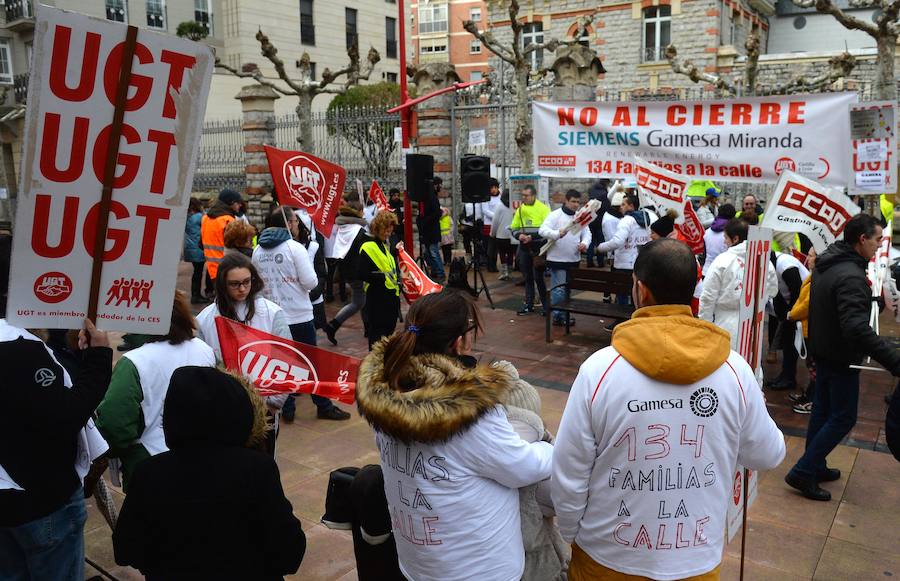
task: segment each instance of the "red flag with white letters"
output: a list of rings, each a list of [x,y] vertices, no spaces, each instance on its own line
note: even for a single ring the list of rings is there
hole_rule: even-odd
[[[313,219],[314,227],[326,237],[330,237],[340,204],[346,178],[346,170],[342,167],[304,152],[282,150],[265,145],[265,151],[279,204],[290,207],[304,208]]]
[[[704,236],[705,231],[694,209],[690,200],[686,200],[683,213],[684,219],[684,224],[676,224],[675,227],[691,248],[695,255],[701,254],[705,251]]]
[[[261,396],[295,393],[315,394],[349,404],[355,402],[355,390],[360,360],[335,353],[266,333],[218,315],[216,323],[223,361],[227,368],[248,378],[256,387]]]
[[[391,210],[386,197],[383,191],[377,182],[374,179],[368,193],[369,199],[373,201],[379,211],[389,211]]]
[[[433,293],[441,292],[442,286],[432,281],[421,269],[414,259],[405,251],[403,243],[401,242],[396,245],[399,259],[398,264],[401,275],[401,289],[408,303],[412,303],[422,296]]]

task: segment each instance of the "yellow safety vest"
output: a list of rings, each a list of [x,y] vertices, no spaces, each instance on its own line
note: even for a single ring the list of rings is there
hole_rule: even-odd
[[[441,217],[439,221],[440,228],[440,232],[441,236],[448,236],[451,232],[451,218],[448,214]]]
[[[399,295],[399,285],[397,279],[397,268],[395,258],[388,252],[383,252],[380,245],[374,241],[367,241],[361,245],[360,251],[365,253],[385,276],[385,286],[389,291],[393,290],[398,297]],[[364,283],[364,291],[368,291],[369,283]]]

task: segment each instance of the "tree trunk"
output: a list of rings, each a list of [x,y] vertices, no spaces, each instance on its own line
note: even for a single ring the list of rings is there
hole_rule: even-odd
[[[523,63],[516,67],[515,75],[516,87],[516,124],[515,139],[521,162],[521,170],[523,174],[530,174],[533,170],[533,136],[529,111],[528,79],[529,67],[527,63]]]
[[[893,101],[897,99],[897,95],[896,82],[894,77],[896,44],[898,39],[897,35],[889,34],[885,34],[882,30],[882,35],[877,38],[877,73],[875,87],[875,95],[877,99]]]
[[[299,120],[299,126],[298,141],[300,150],[309,153],[315,153],[315,146],[313,136],[311,114],[311,106],[314,95],[306,92],[298,94],[298,104],[295,110]]]

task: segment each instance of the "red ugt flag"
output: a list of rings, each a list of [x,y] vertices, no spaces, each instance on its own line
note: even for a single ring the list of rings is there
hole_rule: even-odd
[[[346,170],[340,166],[306,153],[280,150],[266,145],[265,150],[279,203],[284,206],[304,208],[312,218],[316,230],[329,238],[339,208],[346,178]]]
[[[399,260],[398,265],[401,275],[401,289],[408,303],[412,303],[422,296],[441,291],[443,287],[429,279],[415,261],[405,250],[402,241],[397,246]]]
[[[368,193],[369,199],[373,201],[379,211],[390,211],[390,207],[383,191],[377,182],[374,179]]]
[[[360,360],[348,357],[272,335],[220,316],[215,318],[224,365],[230,370],[244,375],[256,386],[261,396],[295,393],[315,394],[349,404],[354,403],[356,384]]]

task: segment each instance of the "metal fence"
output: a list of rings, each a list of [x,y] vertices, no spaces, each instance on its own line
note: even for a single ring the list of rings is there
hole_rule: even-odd
[[[246,186],[244,151],[244,140],[241,119],[218,121],[208,121],[204,123],[199,147],[193,186],[193,191],[203,191],[218,190],[226,187],[241,190]]]
[[[342,166],[347,170],[348,187],[352,187],[358,177],[367,188],[372,178],[377,178],[384,188],[402,187],[404,183],[400,143],[394,140],[395,128],[399,128],[399,114],[386,114],[384,108],[372,107],[344,108],[330,112],[314,112],[311,117],[314,145],[314,154]],[[242,119],[207,121],[203,126],[193,187],[194,191],[210,191],[227,187],[243,189],[246,183]],[[276,117],[274,122],[275,146],[282,149],[298,150],[299,121],[295,113]]]

